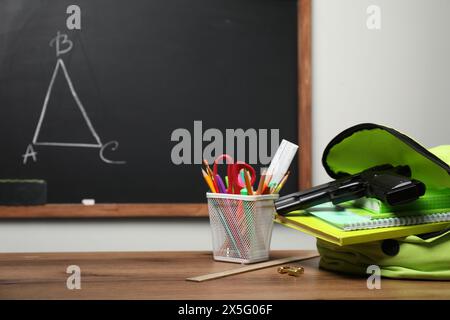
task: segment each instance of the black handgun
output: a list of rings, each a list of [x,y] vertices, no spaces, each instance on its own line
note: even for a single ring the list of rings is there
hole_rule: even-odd
[[[363,197],[369,197],[376,198],[392,206],[408,203],[417,199],[425,193],[426,187],[422,182],[411,178],[411,171],[409,166],[403,166],[381,165],[366,170],[360,173],[352,175],[302,191],[281,197],[275,203],[275,207],[278,214],[283,215],[295,210],[301,210],[330,201],[334,204],[338,204],[346,201],[353,200]]]

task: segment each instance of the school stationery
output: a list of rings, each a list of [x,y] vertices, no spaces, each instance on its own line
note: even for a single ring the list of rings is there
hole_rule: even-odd
[[[249,170],[251,177],[251,185],[253,185],[256,179],[256,172],[254,168],[248,164],[244,162],[239,161],[235,162],[232,157],[226,154],[223,154],[215,159],[213,166],[213,174],[214,176],[218,174],[218,165],[220,161],[225,160],[227,168],[228,186],[227,193],[234,194],[240,194],[240,190],[246,187],[245,183],[240,182],[238,177],[242,169],[243,170]]]
[[[391,227],[403,226],[430,223],[450,221],[450,208],[443,212],[429,213],[424,212],[420,213],[404,213],[401,215],[394,213],[386,213],[381,215],[375,214],[361,208],[356,208],[350,205],[334,206],[331,204],[326,204],[310,208],[307,212],[312,215],[325,221],[345,231]]]
[[[215,181],[217,182],[218,188],[221,194],[222,193],[226,193],[227,191],[227,190],[224,183],[223,182],[223,181],[219,175],[217,173],[215,176]]]
[[[279,193],[279,192],[282,188],[286,182],[290,174],[290,171],[288,171],[285,175],[281,181],[274,189],[273,193]]]
[[[298,145],[296,145],[288,141],[283,139],[271,161],[271,162],[267,171],[267,175],[271,175],[271,181],[277,184],[281,181],[283,177],[288,170],[291,163],[298,149]]]
[[[265,170],[264,173],[261,174],[258,186],[256,193],[258,194],[262,194],[263,190],[266,177]]]
[[[269,258],[270,245],[273,225],[274,201],[279,195],[244,195],[213,193],[207,193],[209,215],[213,241],[213,256],[215,260],[240,263],[253,263],[266,260]]]
[[[202,169],[202,173],[203,177],[211,191],[211,192],[215,193],[217,192],[213,183],[210,177],[205,171],[205,170]]]
[[[210,168],[208,161],[205,158],[203,161],[203,164],[205,168],[206,173],[207,173],[211,180],[215,190],[217,191],[215,192],[220,192],[219,186],[217,180],[216,182],[216,178]]]
[[[258,190],[254,191],[253,186],[256,180],[256,171],[251,165],[241,161],[235,161],[229,154],[222,154],[214,160],[212,172],[207,161],[203,161],[206,170],[202,170],[202,174],[212,193],[207,193],[209,215],[213,241],[213,256],[215,260],[242,263],[253,263],[269,259],[270,246],[273,224],[273,216],[275,211],[274,202],[278,197],[278,193],[272,194],[276,189],[280,190],[286,181],[289,174],[284,174],[280,182],[271,181],[272,175],[266,175],[264,171],[259,180]],[[222,161],[226,166],[226,188],[218,171],[218,166]],[[276,165],[276,171],[284,170],[282,166]]]
[[[409,214],[425,212],[437,212],[450,211],[450,188],[446,189],[436,190],[427,190],[426,194],[412,203],[393,207],[375,198],[367,198],[365,197],[354,201],[354,205],[365,209],[377,214],[389,213],[394,212],[400,214],[406,212]]]
[[[213,174],[210,168],[208,161],[205,158],[203,161],[203,164],[206,170],[207,173],[211,178]]]
[[[244,172],[245,185],[246,185],[247,192],[249,195],[253,195],[253,191],[251,182],[251,178],[249,172],[246,170],[242,171]]]
[[[209,280],[217,279],[229,276],[243,273],[262,269],[279,265],[289,263],[311,259],[320,256],[316,253],[306,253],[305,255],[285,258],[270,261],[259,263],[252,265],[219,272],[188,278],[186,280],[188,281],[201,282]]]
[[[323,240],[334,243],[340,246],[352,244],[369,242],[379,240],[397,238],[412,235],[439,231],[450,226],[450,222],[442,222],[405,226],[371,229],[366,230],[344,231],[312,215],[295,212],[287,216],[276,215],[275,221],[283,225],[308,234]]]
[[[258,187],[256,191],[253,190],[253,186],[256,180],[256,172],[254,168],[245,162],[240,161],[234,162],[233,158],[227,154],[222,154],[215,159],[213,165],[213,170],[211,170],[207,161],[208,160],[203,160],[205,171],[209,179],[205,179],[212,192],[235,194],[261,195],[265,194],[278,193],[286,182],[289,175],[289,171],[284,173],[284,174],[279,182],[275,181],[272,174],[267,174],[269,169],[263,171],[259,179]],[[225,185],[218,172],[218,165],[223,161],[226,167]],[[285,146],[290,144],[286,142],[282,144],[285,145],[284,150],[291,149],[293,148]],[[280,165],[273,165],[273,168],[279,168],[274,171],[279,171]],[[211,181],[213,187],[212,189],[209,185]],[[283,155],[284,151],[278,153]],[[245,192],[241,190],[246,189]]]
[[[261,194],[269,194],[270,192],[270,185],[272,184],[270,184],[272,176],[270,175],[266,175],[264,183]]]

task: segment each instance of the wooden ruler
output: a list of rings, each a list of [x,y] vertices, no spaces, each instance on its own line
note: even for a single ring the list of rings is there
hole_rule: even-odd
[[[194,277],[186,278],[187,281],[201,282],[225,277],[233,275],[261,269],[278,265],[288,263],[314,258],[320,255],[317,253],[312,253],[302,256],[297,256],[279,259],[274,260],[260,263],[254,264],[247,266],[229,270],[213,273]]]

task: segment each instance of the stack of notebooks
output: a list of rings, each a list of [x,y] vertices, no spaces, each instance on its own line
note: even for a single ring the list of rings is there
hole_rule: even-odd
[[[376,199],[366,198],[336,206],[329,204],[320,205],[304,211],[294,211],[285,216],[276,216],[276,222],[339,245],[345,245],[401,237],[438,231],[450,226],[450,189],[441,191],[428,191],[425,196],[411,203],[393,208]]]

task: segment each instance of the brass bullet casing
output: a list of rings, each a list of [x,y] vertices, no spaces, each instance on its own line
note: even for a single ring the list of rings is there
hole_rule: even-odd
[[[304,268],[300,266],[300,267],[287,266],[283,266],[278,268],[278,273],[283,274],[287,273],[288,275],[297,277],[304,273]]]

